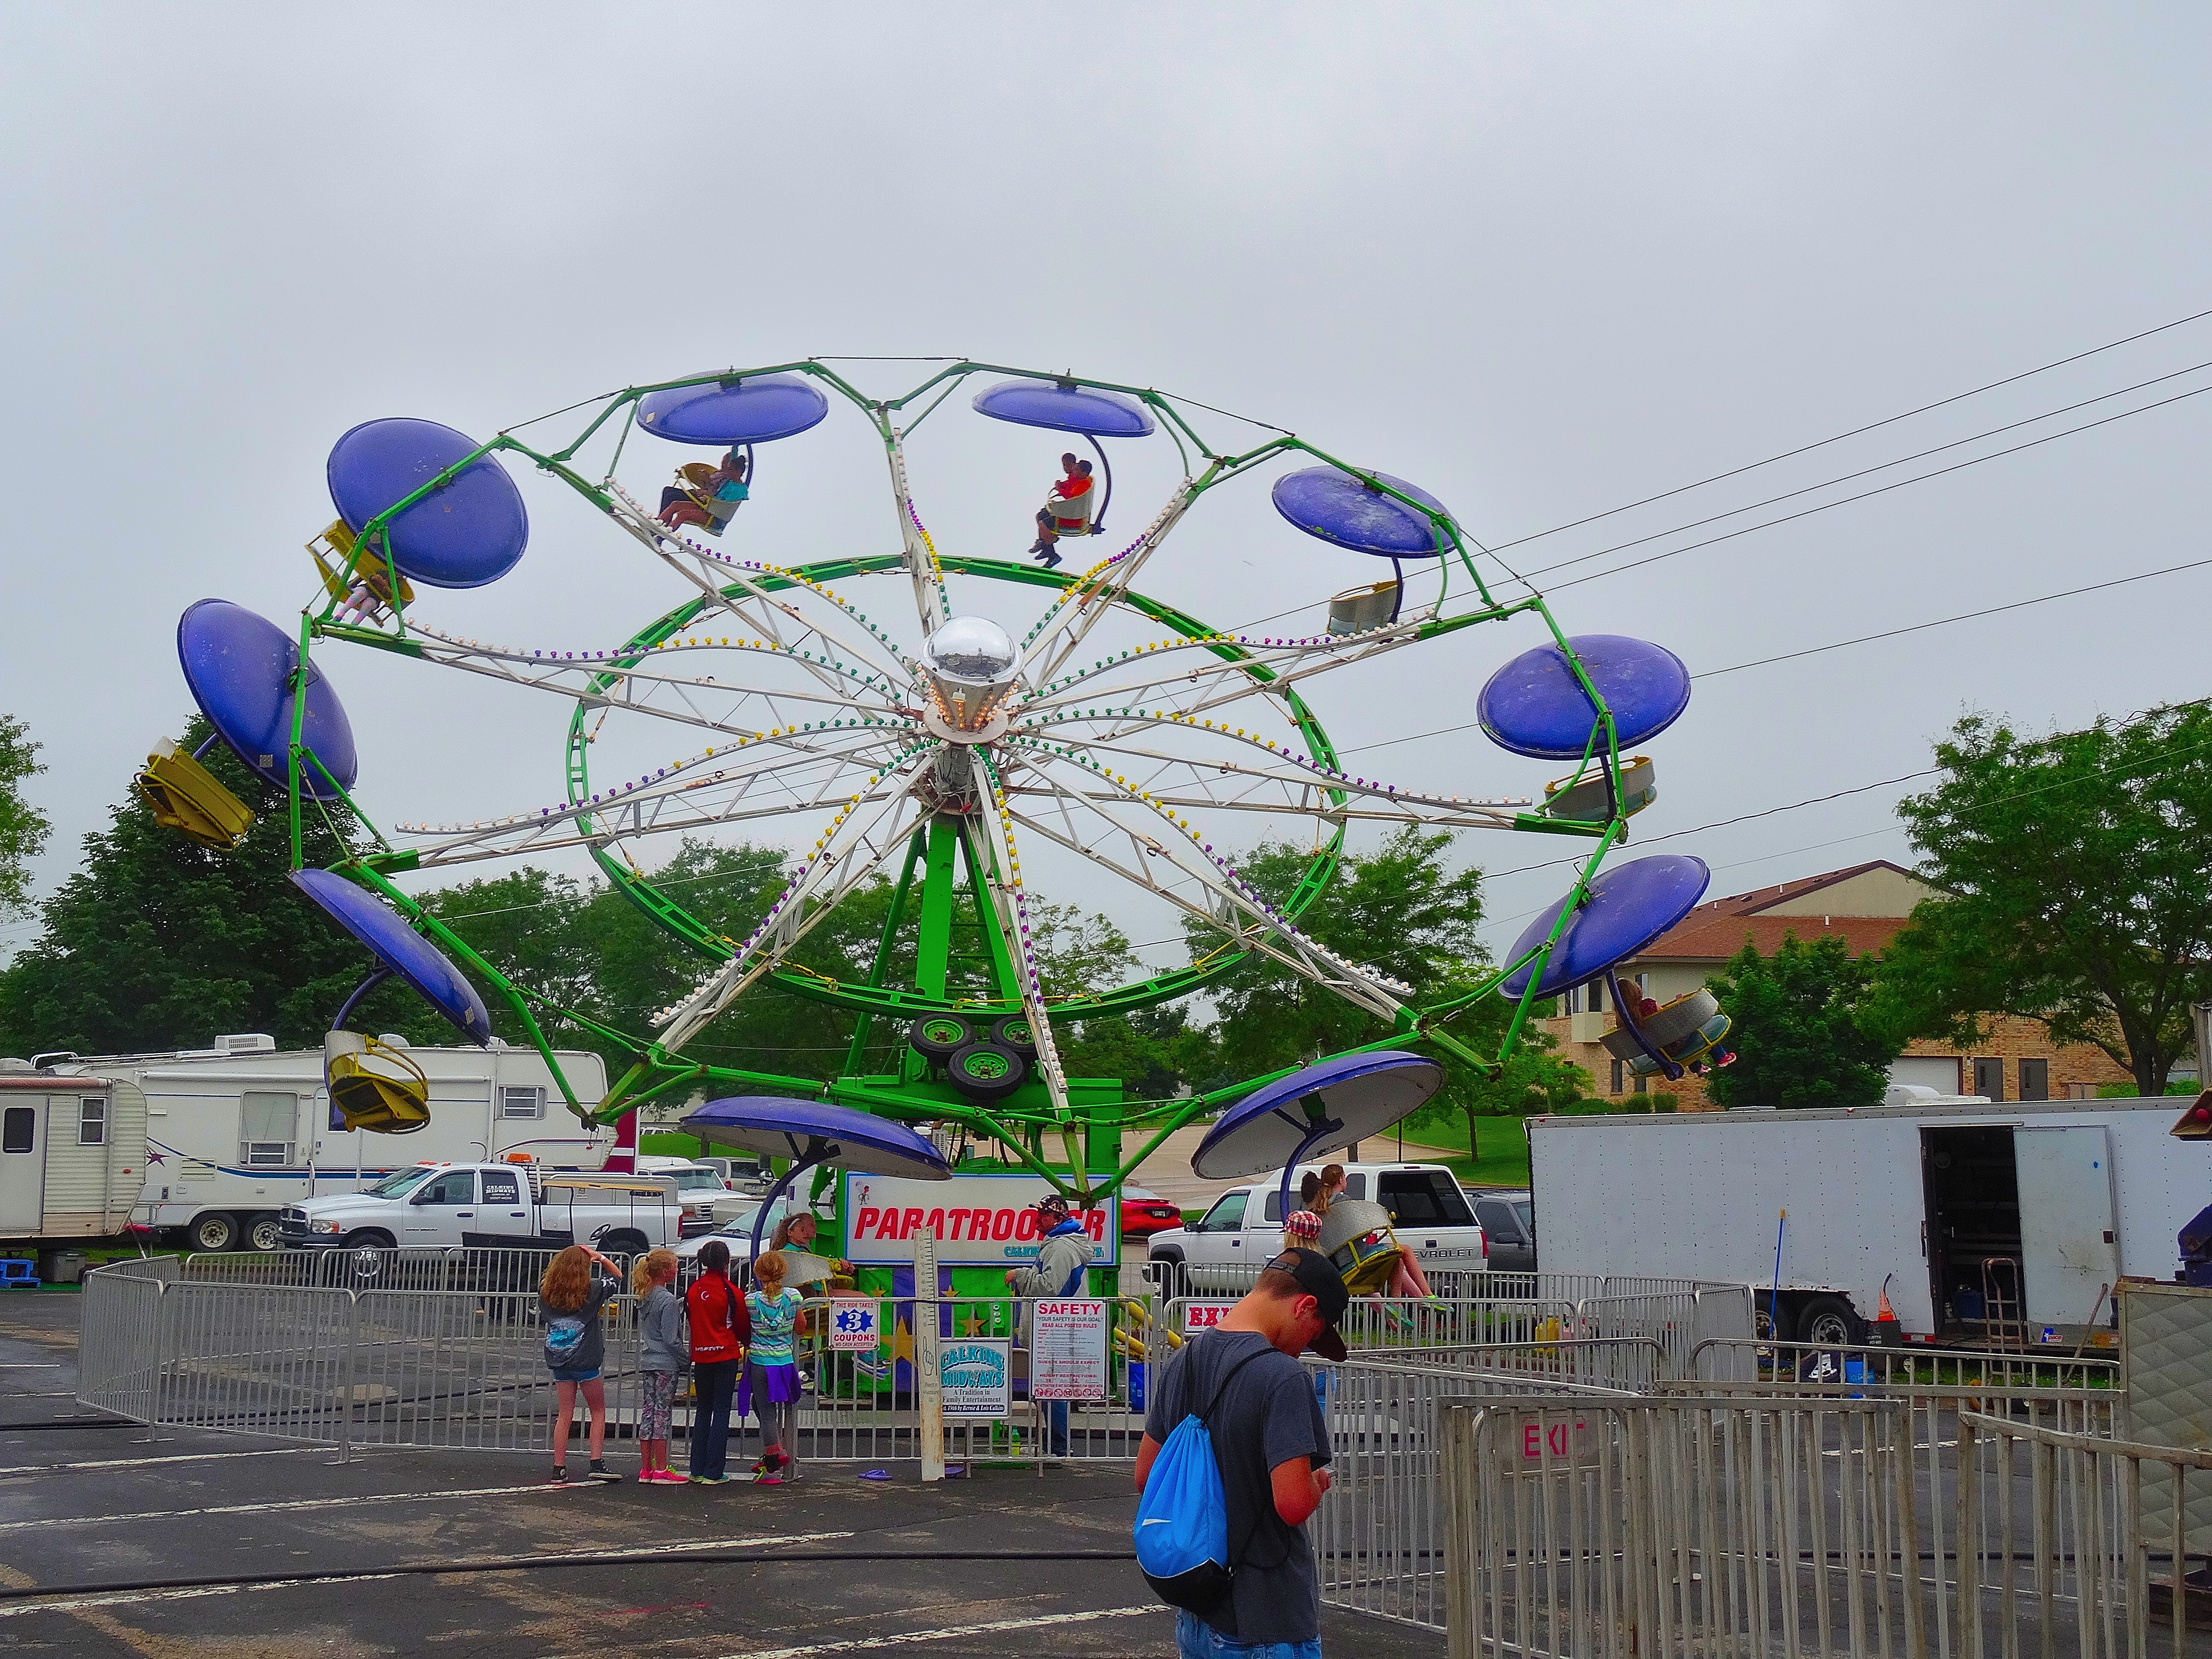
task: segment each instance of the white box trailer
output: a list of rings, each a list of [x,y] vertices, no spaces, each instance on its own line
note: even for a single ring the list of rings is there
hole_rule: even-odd
[[[280,1211],[308,1197],[355,1190],[416,1163],[497,1161],[526,1152],[549,1170],[601,1170],[618,1139],[613,1127],[585,1127],[572,1115],[544,1059],[532,1049],[504,1046],[407,1048],[429,1080],[430,1122],[413,1133],[396,1135],[345,1130],[329,1103],[322,1050],[280,1051],[263,1035],[221,1037],[211,1050],[106,1057],[41,1056],[45,1066],[29,1075],[5,1071],[9,1098],[44,1091],[43,1129],[38,1136],[45,1172],[34,1199],[27,1173],[19,1181],[0,1153],[0,1237],[46,1240],[112,1237],[131,1222],[203,1249],[276,1248]],[[580,1099],[596,1103],[607,1090],[603,1061],[590,1053],[560,1051],[560,1066]],[[88,1101],[100,1100],[107,1125],[104,1147],[72,1146]],[[106,1181],[107,1207],[88,1208],[84,1200],[97,1181]]]
[[[1921,1091],[1916,1103],[1854,1110],[1734,1110],[1711,1114],[1540,1117],[1528,1121],[1539,1257],[1546,1272],[1637,1273],[1743,1283],[1756,1287],[1762,1319],[1769,1307],[1780,1232],[1780,1335],[1826,1342],[1859,1340],[1875,1316],[1883,1287],[1906,1336],[1919,1340],[1984,1336],[1996,1314],[2024,1322],[2031,1342],[2050,1328],[2071,1345],[2109,1322],[2120,1274],[2171,1279],[2179,1263],[2177,1233],[2212,1197],[2212,1143],[2177,1140],[2167,1133],[2187,1103],[2180,1099],[2000,1103]]]

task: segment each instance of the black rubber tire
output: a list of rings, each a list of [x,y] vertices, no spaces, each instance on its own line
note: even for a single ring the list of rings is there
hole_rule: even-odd
[[[1036,1056],[1036,1048],[1029,1017],[1025,1013],[1005,1016],[994,1023],[991,1030],[990,1041],[1033,1062]]]
[[[380,1252],[394,1248],[394,1242],[387,1233],[372,1230],[363,1230],[347,1236],[343,1243],[343,1259],[345,1262],[344,1280],[361,1285],[372,1285],[380,1277],[383,1262]]]
[[[1824,1346],[1856,1346],[1865,1340],[1863,1324],[1849,1301],[1838,1296],[1820,1296],[1809,1298],[1797,1309],[1792,1323],[1795,1341]]]
[[[233,1249],[238,1242],[240,1231],[236,1218],[228,1212],[207,1212],[195,1217],[187,1230],[188,1239],[194,1249],[207,1252],[219,1252]]]
[[[946,1079],[957,1091],[970,1098],[986,1103],[1004,1099],[1017,1091],[1027,1079],[1030,1065],[1021,1055],[992,1042],[971,1042],[953,1053],[945,1062]]]
[[[975,1040],[973,1030],[966,1021],[955,1014],[939,1013],[918,1018],[909,1024],[907,1040],[915,1051],[933,1065],[945,1066],[957,1051]]]
[[[279,1216],[275,1212],[264,1212],[252,1214],[246,1220],[242,1244],[244,1248],[261,1253],[274,1252],[282,1247]]]

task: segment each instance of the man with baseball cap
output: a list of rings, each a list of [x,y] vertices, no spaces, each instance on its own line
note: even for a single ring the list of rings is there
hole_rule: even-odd
[[[1141,1492],[1164,1442],[1185,1415],[1195,1411],[1205,1417],[1224,1490],[1232,1578],[1226,1599],[1204,1613],[1180,1611],[1176,1634],[1181,1659],[1320,1659],[1319,1599],[1316,1565],[1303,1527],[1329,1488],[1332,1454],[1328,1425],[1313,1382],[1297,1357],[1308,1351],[1340,1362],[1346,1354],[1338,1324],[1351,1299],[1336,1270],[1319,1253],[1297,1247],[1269,1260],[1253,1288],[1207,1334],[1191,1339],[1169,1359],[1152,1391],[1134,1478]]]
[[[1079,1294],[1093,1255],[1091,1243],[1082,1222],[1073,1217],[1069,1201],[1059,1193],[1050,1193],[1034,1205],[1041,1242],[1035,1266],[1009,1269],[1005,1279],[1012,1294],[1026,1297],[1064,1297]],[[1049,1456],[1065,1458],[1068,1447],[1068,1406],[1066,1401],[1046,1401]]]

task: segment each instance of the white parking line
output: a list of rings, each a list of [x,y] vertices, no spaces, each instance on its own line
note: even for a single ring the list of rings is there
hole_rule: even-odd
[[[128,1468],[132,1468],[179,1462],[283,1455],[328,1455],[326,1447],[310,1446],[248,1450],[235,1450],[134,1458],[122,1458],[0,1468],[0,1477],[20,1474]]]
[[[807,1659],[812,1656],[879,1650],[905,1644],[983,1634],[1082,1623],[1109,1619],[1169,1613],[1174,1609],[1156,1603],[1100,1610],[1044,1615],[871,1638],[850,1639],[763,1651],[757,1650],[727,1656],[726,1659]]]
[[[0,1605],[0,1620],[48,1612],[62,1612],[279,1589],[383,1581],[410,1575],[386,1571],[346,1575],[306,1576],[253,1584],[209,1585],[142,1591],[125,1591],[60,1600]],[[843,1531],[797,1534],[768,1535],[714,1540],[689,1540],[670,1544],[599,1551],[567,1552],[533,1557],[533,1560],[563,1561],[596,1557],[645,1558],[696,1551],[775,1546],[850,1538],[854,1534]],[[465,1559],[452,1563],[451,1571],[464,1571],[483,1563]]]
[[[0,1522],[0,1532],[35,1528],[153,1521],[170,1521],[206,1516],[280,1512],[374,1504],[459,1499],[564,1490],[539,1484],[430,1492],[367,1494],[248,1504],[100,1516],[64,1516]]]

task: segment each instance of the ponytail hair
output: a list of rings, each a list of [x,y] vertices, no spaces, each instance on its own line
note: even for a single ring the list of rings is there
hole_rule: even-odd
[[[1327,1207],[1322,1197],[1324,1183],[1320,1175],[1310,1170],[1303,1175],[1300,1181],[1299,1194],[1300,1207],[1319,1214]]]
[[[646,1253],[634,1263],[631,1273],[631,1289],[634,1296],[642,1297],[649,1293],[665,1272],[672,1279],[677,1260],[672,1251],[665,1248],[656,1248]]]

